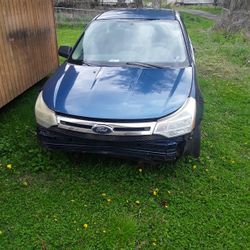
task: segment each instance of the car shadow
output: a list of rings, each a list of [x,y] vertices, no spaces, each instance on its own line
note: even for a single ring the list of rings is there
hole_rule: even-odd
[[[81,153],[76,153],[64,152],[69,160],[71,161],[73,165],[83,169],[86,166],[90,166],[93,168],[99,168],[101,167],[111,172],[114,168],[116,169],[120,167],[125,167],[131,170],[135,170],[139,171],[141,168],[145,171],[153,172],[157,173],[159,171],[164,171],[165,176],[171,176],[175,175],[176,168],[181,168],[188,163],[189,159],[185,157],[183,157],[174,161],[165,161],[167,162],[159,161],[153,161],[141,160],[123,157],[106,155],[99,154]]]

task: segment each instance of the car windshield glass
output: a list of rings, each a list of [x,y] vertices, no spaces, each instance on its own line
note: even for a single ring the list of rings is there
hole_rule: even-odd
[[[70,59],[71,62],[84,62],[94,64],[117,65],[131,63],[145,63],[166,66],[177,66],[181,67],[186,66],[188,62],[186,53],[186,49],[182,32],[178,21],[154,20],[98,20],[93,22],[92,22],[79,42],[74,50]]]

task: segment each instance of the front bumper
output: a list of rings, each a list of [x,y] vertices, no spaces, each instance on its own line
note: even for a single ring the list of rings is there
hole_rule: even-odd
[[[130,136],[95,135],[95,134],[82,133],[59,128],[56,125],[48,129],[42,127],[38,125],[37,128],[37,135],[42,145],[50,149],[57,149],[69,151],[72,151],[101,154],[108,154],[121,157],[126,157],[138,159],[159,161],[174,160],[187,152],[188,148],[189,135],[182,136],[174,138],[168,138],[158,135]]]

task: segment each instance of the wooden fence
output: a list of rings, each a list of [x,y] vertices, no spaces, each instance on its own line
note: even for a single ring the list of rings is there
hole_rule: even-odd
[[[52,0],[0,0],[0,85],[0,108],[40,80],[46,76],[52,71],[58,67],[57,47],[54,16],[53,5]]]

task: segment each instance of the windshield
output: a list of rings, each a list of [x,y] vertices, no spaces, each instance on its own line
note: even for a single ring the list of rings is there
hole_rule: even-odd
[[[80,40],[71,56],[71,62],[83,62],[95,64],[102,64],[100,63],[111,65],[131,63],[135,62],[140,63],[145,63],[169,66],[187,66],[187,60],[186,49],[182,32],[179,24],[177,21],[155,20],[98,20],[91,23],[84,35]]]

